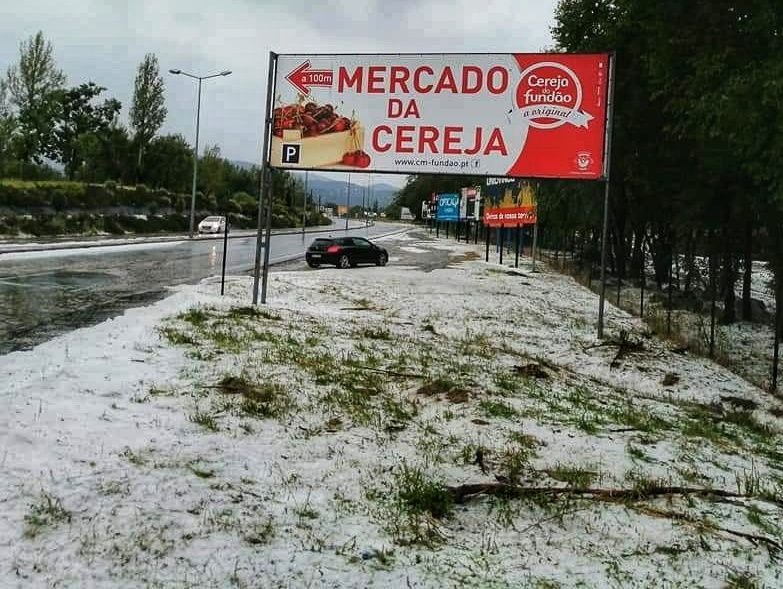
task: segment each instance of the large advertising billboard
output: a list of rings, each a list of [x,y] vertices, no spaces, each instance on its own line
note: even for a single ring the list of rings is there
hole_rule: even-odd
[[[605,54],[400,54],[396,55],[278,55],[276,60],[270,165],[278,168],[377,172],[462,174],[476,176],[599,179],[604,177],[604,146],[609,55]]]
[[[522,180],[488,178],[483,191],[485,201],[484,218],[484,225],[491,227],[528,225],[537,223],[537,214],[535,192],[531,184]]]

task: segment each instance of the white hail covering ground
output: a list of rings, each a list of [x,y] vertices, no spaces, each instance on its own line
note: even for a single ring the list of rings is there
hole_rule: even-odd
[[[448,485],[495,481],[506,452],[523,433],[536,444],[519,483],[565,487],[560,470],[584,470],[595,488],[627,488],[639,478],[737,491],[739,480],[779,489],[782,463],[725,444],[682,435],[678,426],[659,435],[606,421],[596,403],[608,413],[625,400],[631,409],[678,423],[680,402],[719,403],[727,397],[754,402],[753,416],[772,429],[777,444],[783,422],[769,413],[777,407],[762,391],[710,361],[672,353],[662,341],[644,337],[641,322],[610,306],[607,331],[616,339],[622,329],[645,347],[610,368],[617,347],[595,345],[596,296],[570,279],[549,271],[531,273],[527,259],[518,276],[476,259],[483,246],[447,245],[457,256],[448,268],[427,272],[404,266],[271,273],[269,311],[279,318],[238,321],[242,347],[235,349],[197,340],[191,346],[172,345],[158,330],[164,325],[188,334],[191,325],[172,317],[196,306],[218,315],[249,302],[252,279],[232,278],[222,299],[215,281],[177,288],[167,299],[93,327],[72,332],[31,350],[0,357],[0,587],[454,587],[664,587],[722,587],[733,578],[751,578],[767,588],[783,584],[767,543],[741,538],[740,533],[780,539],[782,508],[760,499],[663,498],[626,504],[578,499],[530,500],[481,498],[456,506],[447,517],[415,520],[430,531],[430,546],[412,543],[405,529],[389,529],[400,514],[394,496],[402,463]],[[375,373],[389,399],[417,410],[414,417],[359,424],[341,409],[322,404],[330,391],[296,363],[269,362],[272,333],[313,356],[331,354],[346,360],[376,353],[388,370],[397,356],[409,358],[392,371],[412,376]],[[221,408],[221,393],[213,387],[225,374],[245,374],[286,386],[297,408],[281,419],[251,419]],[[458,379],[468,391],[466,400],[419,395],[418,373]],[[533,357],[544,362],[549,379],[525,380],[517,392],[501,394],[498,379]],[[404,235],[385,240],[394,256],[397,243],[410,253],[444,245]],[[196,423],[205,412],[213,412],[217,432]],[[487,469],[472,460],[476,448],[487,448]],[[680,379],[666,388],[661,383],[668,372]],[[430,349],[431,362],[419,359],[419,350]],[[232,330],[226,320],[214,329]]]

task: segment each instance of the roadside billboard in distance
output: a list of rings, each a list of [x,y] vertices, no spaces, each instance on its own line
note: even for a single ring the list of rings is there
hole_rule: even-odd
[[[488,178],[483,191],[485,205],[483,221],[486,226],[493,227],[504,226],[508,227],[533,224],[537,222],[536,198],[533,187],[528,181],[506,178]]]
[[[460,194],[452,193],[438,195],[436,214],[436,221],[459,221]]]

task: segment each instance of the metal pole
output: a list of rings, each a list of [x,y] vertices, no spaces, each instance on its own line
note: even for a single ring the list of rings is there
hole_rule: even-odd
[[[535,272],[536,260],[538,244],[538,222],[536,218],[536,222],[534,226],[533,234],[532,257],[532,271]]]
[[[644,249],[644,241],[642,238],[641,251],[641,286],[640,309],[640,316],[643,320],[644,316],[644,299],[646,283],[646,270],[645,266],[646,262],[646,257]]]
[[[519,268],[519,261],[520,231],[520,227],[518,224],[516,228],[515,243],[515,268]]]
[[[502,224],[498,229],[499,235],[498,239],[499,251],[499,264],[502,265],[503,263],[503,259],[504,237],[504,228]]]
[[[490,235],[489,227],[485,226],[484,230],[485,244],[485,262],[489,262]]]
[[[272,203],[274,189],[272,171],[268,168],[267,190],[268,194],[266,206],[266,216],[265,239],[262,286],[261,297],[261,303],[266,305],[269,268],[269,262],[271,246],[271,231],[273,204]]]
[[[606,249],[609,205],[611,161],[611,150],[613,115],[614,101],[614,89],[615,55],[609,55],[609,66],[607,100],[606,133],[604,151],[604,166],[605,186],[601,262],[601,283],[599,301],[599,312],[597,332],[600,340],[604,335],[604,316],[606,281],[606,260],[607,254]]]
[[[229,218],[226,212],[225,217],[224,239],[223,246],[222,266],[221,279],[221,296],[224,296],[225,278],[226,266],[227,250],[228,242],[229,222]]]
[[[710,245],[711,249],[709,261],[709,265],[711,292],[710,329],[709,356],[711,359],[714,358],[715,346],[716,305],[717,292],[716,279],[715,273],[716,274],[713,249],[713,244]]]
[[[673,304],[672,300],[673,298],[672,275],[672,271],[670,266],[668,277],[667,314],[667,335],[671,335],[671,328],[672,310]],[[671,259],[670,264],[671,266]]]
[[[369,174],[368,181],[368,199],[367,203],[369,208],[371,200],[373,199],[374,191],[372,174]],[[369,237],[369,217],[365,215],[365,222],[366,236]]]
[[[302,229],[302,239],[304,240],[305,236],[306,220],[307,200],[308,186],[308,171],[305,171],[305,183],[303,195],[303,206]]]
[[[195,206],[197,179],[198,157],[199,136],[200,118],[200,104],[201,94],[202,78],[198,78],[197,118],[196,125],[196,132],[194,152],[194,161],[193,172],[191,205],[189,229],[189,236],[191,239],[194,235],[195,221]]]
[[[779,275],[776,278],[777,285],[776,292],[776,308],[775,331],[772,374],[771,390],[774,394],[777,390],[779,351],[783,317],[783,310],[781,310],[781,303],[783,303],[783,281]]]
[[[273,52],[269,52],[268,71],[267,96],[264,125],[259,199],[257,225],[257,230],[254,274],[253,295],[252,305],[256,305],[258,301],[261,260],[262,234],[262,225],[264,209],[264,199],[268,201],[269,216],[267,223],[270,228],[267,232],[265,252],[268,252],[268,248],[271,231],[271,210],[272,190],[267,178],[268,169],[270,133],[272,121],[272,108],[275,74],[275,70],[277,55]],[[265,265],[263,281],[263,292],[262,303],[265,303],[267,274]],[[265,260],[269,260],[266,253]]]
[[[345,230],[348,231],[349,225],[350,207],[351,179],[350,172],[349,171],[347,181],[348,182],[347,189],[347,204],[346,211],[345,226]]]

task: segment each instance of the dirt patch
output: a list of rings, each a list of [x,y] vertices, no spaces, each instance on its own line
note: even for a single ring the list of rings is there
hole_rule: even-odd
[[[539,379],[545,379],[549,378],[549,373],[538,363],[535,362],[522,365],[518,365],[514,367],[516,373],[522,376]]]
[[[470,391],[451,381],[443,379],[436,379],[436,380],[428,382],[423,385],[417,390],[417,394],[430,397],[437,396],[442,396],[447,400],[452,403],[458,404],[467,402],[470,398]]]

